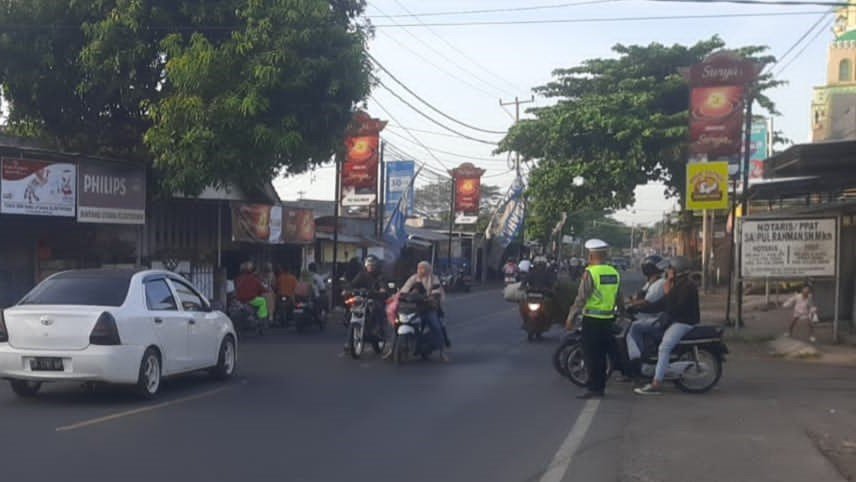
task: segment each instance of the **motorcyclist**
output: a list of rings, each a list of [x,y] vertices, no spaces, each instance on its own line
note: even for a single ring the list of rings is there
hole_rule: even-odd
[[[503,268],[503,274],[506,282],[516,279],[518,271],[518,267],[514,259],[510,257]]]
[[[638,377],[640,373],[641,359],[645,336],[650,336],[658,338],[662,331],[661,325],[663,313],[665,309],[665,300],[663,271],[658,265],[664,260],[659,256],[654,255],[644,258],[641,264],[641,271],[646,278],[646,282],[635,296],[628,303],[628,312],[636,317],[630,328],[626,341],[630,364],[628,374],[633,377]]]
[[[446,342],[444,334],[444,329],[439,314],[442,310],[442,306],[445,296],[441,283],[438,277],[433,274],[431,264],[426,261],[422,261],[417,266],[417,273],[410,277],[401,288],[400,293],[405,295],[415,291],[422,292],[436,300],[436,304],[432,303],[428,309],[421,314],[424,323],[429,326],[432,338],[434,349],[438,351],[441,359],[445,362],[450,362],[449,358],[445,351]]]
[[[248,261],[243,264],[241,268],[242,273],[235,279],[235,297],[237,301],[255,307],[259,320],[266,320],[269,315],[269,308],[265,296],[269,291],[265,285],[256,273],[254,262]]]
[[[385,323],[384,318],[383,302],[388,296],[388,288],[380,267],[379,259],[373,255],[369,255],[364,262],[364,269],[359,272],[350,283],[350,287],[353,289],[367,290],[371,298],[379,301],[375,305],[374,312],[370,314],[370,318],[377,336],[383,337]]]
[[[659,394],[670,362],[671,353],[685,335],[696,325],[700,322],[700,308],[698,288],[690,277],[691,263],[685,256],[676,256],[660,263],[659,268],[666,270],[666,281],[664,285],[665,301],[665,321],[667,325],[658,349],[658,360],[653,380],[649,384],[635,390],[636,394],[644,395]]]
[[[554,271],[549,269],[547,259],[544,257],[536,257],[532,268],[525,282],[527,289],[545,292],[552,292],[556,282],[556,275]]]

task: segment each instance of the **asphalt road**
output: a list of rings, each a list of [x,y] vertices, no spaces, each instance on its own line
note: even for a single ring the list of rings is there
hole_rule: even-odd
[[[449,297],[448,308],[452,363],[417,362],[397,368],[370,353],[358,362],[342,355],[344,327],[332,324],[326,333],[297,334],[280,330],[265,337],[241,340],[238,376],[224,385],[197,374],[167,382],[160,400],[143,403],[119,388],[105,388],[89,393],[74,385],[50,385],[34,400],[17,399],[5,383],[0,386],[0,465],[5,480],[172,481],[401,481],[570,481],[585,473],[587,481],[617,480],[616,457],[627,411],[609,408],[609,402],[585,402],[574,399],[579,390],[551,369],[550,357],[561,333],[557,327],[543,342],[528,343],[520,329],[516,306],[503,302],[497,289]],[[634,288],[641,282],[638,274],[629,274],[625,280]]]

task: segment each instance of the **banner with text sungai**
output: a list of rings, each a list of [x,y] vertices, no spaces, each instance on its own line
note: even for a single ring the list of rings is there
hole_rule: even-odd
[[[837,254],[837,227],[835,219],[826,218],[822,219],[796,219],[744,220],[742,224],[742,246],[741,253],[742,273],[745,278],[781,278],[832,277],[836,276]]]

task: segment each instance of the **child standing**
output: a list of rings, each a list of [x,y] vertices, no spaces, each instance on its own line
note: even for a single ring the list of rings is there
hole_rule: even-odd
[[[782,305],[786,308],[793,307],[793,315],[786,336],[792,336],[795,327],[798,321],[804,321],[808,325],[809,331],[809,339],[812,343],[816,342],[814,335],[814,324],[817,320],[817,309],[814,302],[812,290],[809,286],[805,286],[799,293],[796,293]]]

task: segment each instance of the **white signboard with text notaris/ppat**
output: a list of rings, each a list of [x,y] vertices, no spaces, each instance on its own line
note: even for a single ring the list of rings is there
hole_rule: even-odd
[[[837,232],[836,219],[788,219],[744,220],[742,224],[742,246],[741,251],[742,275],[746,278],[768,278],[832,277],[836,276],[837,242]]]

